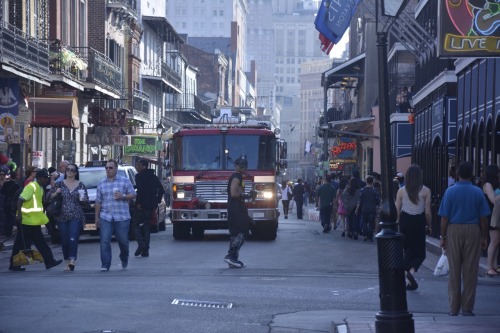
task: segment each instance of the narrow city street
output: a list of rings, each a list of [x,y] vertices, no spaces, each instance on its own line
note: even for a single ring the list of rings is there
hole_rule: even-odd
[[[167,224],[167,230],[153,235],[150,258],[132,257],[137,243],[131,242],[131,256],[128,269],[122,270],[119,264],[117,243],[113,243],[113,262],[110,272],[100,272],[99,243],[97,239],[85,238],[80,243],[77,265],[75,272],[63,272],[62,265],[47,271],[41,264],[30,265],[25,272],[11,272],[7,271],[9,251],[0,252],[0,333],[57,332],[253,332],[313,332],[306,329],[295,330],[306,323],[301,319],[304,314],[328,311],[345,315],[363,314],[373,323],[379,308],[376,244],[342,237],[340,229],[324,235],[318,221],[298,220],[293,215],[289,220],[281,220],[276,241],[268,242],[248,240],[241,250],[240,258],[247,266],[242,269],[229,269],[223,261],[228,245],[228,238],[225,231],[208,231],[203,241],[173,241],[171,224]],[[432,313],[440,317],[447,313],[447,279],[433,276],[432,271],[435,260],[431,255],[417,275],[419,290],[408,293],[408,307],[415,317],[420,313]],[[498,317],[498,296],[500,289],[500,278],[481,277],[479,284],[476,305],[476,319]],[[324,320],[313,320],[316,332],[331,332],[332,320]],[[59,245],[51,245],[56,258],[63,258]]]

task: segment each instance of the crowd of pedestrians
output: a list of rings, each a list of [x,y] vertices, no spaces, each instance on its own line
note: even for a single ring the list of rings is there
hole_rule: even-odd
[[[30,249],[33,244],[40,253],[47,269],[58,265],[64,260],[56,260],[46,242],[41,227],[50,221],[57,225],[56,231],[60,240],[65,264],[64,271],[75,271],[80,233],[85,223],[84,209],[90,207],[87,188],[79,179],[79,166],[68,161],[60,161],[58,171],[54,168],[45,169],[32,166],[27,168],[23,178],[18,176],[24,172],[19,168],[11,171],[4,167],[0,168],[0,218],[3,223],[0,233],[7,237],[15,236],[10,262],[9,271],[25,271],[25,267],[13,262],[19,252]],[[105,167],[106,177],[99,181],[96,191],[95,222],[100,234],[101,271],[108,271],[111,266],[111,236],[115,234],[120,250],[119,256],[122,268],[128,267],[129,249],[129,229],[133,232],[137,241],[135,256],[149,257],[150,225],[153,212],[161,201],[165,192],[163,186],[149,166],[146,160],[137,160],[135,181],[137,189],[133,187],[128,177],[118,175],[118,163],[114,160],[108,160]],[[134,213],[131,217],[131,207]],[[17,234],[13,233],[17,229]]]
[[[488,276],[500,275],[499,253],[500,241],[500,168],[493,164],[486,168],[482,180],[474,177],[472,164],[468,162],[461,162],[458,168],[451,167],[446,190],[439,208],[441,240],[440,245],[446,252],[449,262],[449,281],[448,288],[450,315],[455,317],[461,310],[462,316],[473,316],[475,298],[481,249],[487,249]],[[313,192],[323,232],[327,233],[338,228],[342,231],[341,236],[356,240],[363,235],[365,241],[372,241],[378,227],[381,198],[381,180],[379,174],[374,173],[361,180],[359,172],[354,171],[351,176],[340,176],[334,174],[324,177],[315,189],[309,192],[309,197]],[[397,224],[399,231],[403,236],[403,254],[405,270],[406,290],[415,290],[419,287],[415,275],[426,258],[426,235],[432,233],[431,190],[423,184],[422,169],[417,165],[411,165],[404,174],[398,171],[392,182],[396,190],[394,201],[397,213]],[[288,218],[288,207],[290,183],[283,182],[283,211]],[[298,207],[302,205],[303,198],[295,199],[301,190],[298,182],[292,190],[293,197]]]

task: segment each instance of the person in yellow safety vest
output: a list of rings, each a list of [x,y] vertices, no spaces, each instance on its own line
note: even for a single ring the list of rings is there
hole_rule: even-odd
[[[16,217],[18,230],[17,236],[12,249],[12,254],[10,260],[9,270],[14,271],[23,271],[26,269],[22,266],[13,266],[13,257],[23,249],[29,249],[33,243],[43,258],[47,270],[60,264],[63,260],[55,260],[52,251],[45,241],[44,237],[42,233],[41,226],[47,223],[48,219],[44,212],[43,203],[43,188],[47,185],[49,176],[47,170],[43,169],[37,171],[35,181],[28,183],[18,198],[17,207],[17,213]]]

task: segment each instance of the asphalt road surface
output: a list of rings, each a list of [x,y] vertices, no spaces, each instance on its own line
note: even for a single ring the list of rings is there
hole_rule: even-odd
[[[240,258],[247,266],[242,269],[231,269],[222,261],[229,245],[226,231],[209,231],[203,241],[174,241],[169,223],[166,231],[152,235],[150,258],[132,257],[137,244],[130,242],[131,257],[127,269],[120,268],[117,243],[113,243],[113,260],[110,272],[100,272],[99,242],[95,239],[83,239],[79,246],[79,258],[74,272],[64,272],[62,265],[46,271],[43,264],[30,265],[25,272],[11,272],[7,271],[9,252],[0,252],[0,333],[91,332],[232,332],[245,333],[272,332],[270,324],[277,315],[319,310],[368,311],[379,312],[379,288],[376,243],[342,238],[339,230],[324,235],[318,222],[292,219],[280,220],[277,240],[268,242],[248,240],[241,250]],[[416,292],[408,292],[408,307],[410,312],[447,313],[447,279],[432,276],[432,267],[422,267],[416,276],[420,286]],[[498,315],[498,298],[500,287],[493,279],[482,278],[478,288],[476,312],[485,315]],[[56,258],[62,258],[61,246],[51,245]]]

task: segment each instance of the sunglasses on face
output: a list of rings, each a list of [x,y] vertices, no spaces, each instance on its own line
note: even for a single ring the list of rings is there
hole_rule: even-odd
[[[114,169],[114,167],[110,167],[106,166],[105,169],[110,170]]]

